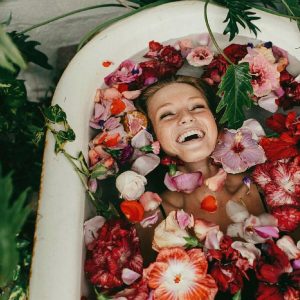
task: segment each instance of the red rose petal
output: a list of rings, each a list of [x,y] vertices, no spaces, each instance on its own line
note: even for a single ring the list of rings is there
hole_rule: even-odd
[[[201,209],[202,209],[208,212],[212,213],[216,211],[217,209],[217,201],[215,197],[211,195],[207,195],[209,196],[204,197],[200,205]]]
[[[102,64],[103,67],[108,67],[113,63],[111,61],[107,60],[108,61],[103,61]]]

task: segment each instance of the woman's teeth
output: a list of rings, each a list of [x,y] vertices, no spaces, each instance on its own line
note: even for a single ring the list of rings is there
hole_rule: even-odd
[[[204,132],[200,130],[193,130],[186,132],[180,135],[177,140],[179,143],[183,143],[190,140],[198,138],[202,138],[204,136]]]

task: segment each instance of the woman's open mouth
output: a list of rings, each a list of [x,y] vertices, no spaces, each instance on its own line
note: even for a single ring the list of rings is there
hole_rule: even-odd
[[[177,138],[177,142],[182,144],[193,140],[197,140],[201,139],[205,136],[205,132],[201,130],[190,130],[186,132],[185,132],[182,134]]]

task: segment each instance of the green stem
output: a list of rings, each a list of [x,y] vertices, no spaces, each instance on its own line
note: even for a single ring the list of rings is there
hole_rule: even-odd
[[[36,24],[20,32],[23,34],[32,30],[39,27],[46,25],[50,23],[58,20],[72,15],[78,13],[94,9],[98,8],[109,7],[120,7],[124,8],[124,5],[118,4],[104,4],[100,5],[96,5],[83,8],[72,11],[61,15],[47,20],[43,22]],[[133,9],[136,7],[132,7]]]
[[[204,11],[204,17],[207,29],[209,33],[211,39],[218,52],[222,55],[229,64],[233,65],[233,63],[225,54],[219,46],[213,34],[210,26],[208,20],[207,11],[207,7],[210,0],[206,0],[205,2]]]
[[[140,12],[146,9],[154,7],[166,3],[180,1],[178,0],[159,0],[154,2],[134,10],[121,16],[115,18],[107,21],[97,26],[85,35],[81,40],[78,46],[77,51],[79,51],[93,36],[109,26],[118,21]]]
[[[75,163],[72,156],[67,153],[64,149],[61,149],[61,151],[68,160],[70,162],[77,173],[86,191],[87,192],[92,203],[98,212],[98,206],[96,200],[91,191],[90,191],[86,182],[86,178],[82,176],[84,176],[81,172],[77,165]]]

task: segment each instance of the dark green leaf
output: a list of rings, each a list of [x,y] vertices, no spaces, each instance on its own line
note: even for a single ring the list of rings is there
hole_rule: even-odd
[[[25,69],[26,67],[26,63],[23,58],[17,47],[14,44],[9,36],[4,30],[0,24],[0,67],[12,71],[10,72],[15,72],[16,70],[15,66],[16,66],[21,69]]]
[[[32,41],[28,41],[29,35],[27,35],[14,31],[9,33],[8,33],[12,40],[21,52],[26,61],[34,63],[46,69],[52,69],[52,68],[48,63],[48,59],[46,55],[40,51],[36,49],[36,46],[40,45],[40,43],[36,41],[30,40]]]
[[[298,0],[283,0],[280,2],[282,2],[286,9],[287,14],[291,16],[293,16],[300,17],[300,1]],[[300,30],[300,20],[297,21],[298,27]]]
[[[82,152],[83,151],[80,151],[78,156],[78,160],[80,163],[82,171],[86,176],[89,176],[89,170],[88,165],[86,161]]]
[[[228,22],[223,34],[230,34],[230,42],[239,32],[239,25],[244,28],[248,27],[256,36],[258,30],[259,32],[259,28],[252,22],[259,19],[260,19],[254,12],[250,11],[251,7],[248,5],[247,1],[233,0],[225,0],[220,2],[228,8],[228,12],[224,23]]]
[[[57,153],[63,150],[63,148],[66,142],[74,141],[75,139],[75,135],[74,131],[70,128],[68,128],[67,131],[61,130],[54,134],[56,142],[55,147],[55,152]]]
[[[57,105],[51,106],[49,107],[44,110],[44,114],[47,119],[51,122],[53,123],[57,123],[66,122],[66,114],[59,105],[55,104]]]
[[[227,123],[229,128],[236,128],[240,127],[245,119],[244,113],[243,111],[244,107],[250,108],[253,102],[250,97],[253,93],[253,89],[251,83],[251,76],[249,72],[249,63],[242,63],[238,65],[230,65],[227,70],[225,75],[223,77],[219,86],[218,95],[222,97],[220,102],[217,108],[217,113],[224,109],[222,117],[220,121],[221,124]]]

